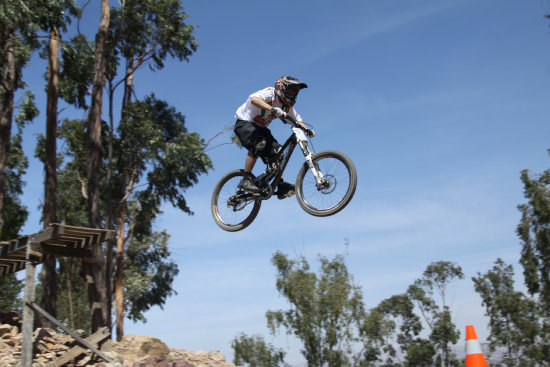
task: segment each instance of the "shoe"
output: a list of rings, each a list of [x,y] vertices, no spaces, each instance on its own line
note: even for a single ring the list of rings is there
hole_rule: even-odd
[[[277,191],[277,195],[278,199],[284,199],[293,196],[295,193],[295,185],[288,183],[283,181],[278,184]]]
[[[258,187],[254,184],[252,175],[245,175],[239,183],[238,188],[247,192],[252,193],[257,193],[260,191]]]

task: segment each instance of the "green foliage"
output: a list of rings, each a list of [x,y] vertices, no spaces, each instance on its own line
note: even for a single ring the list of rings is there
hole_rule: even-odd
[[[158,214],[161,201],[166,201],[185,212],[191,214],[183,194],[187,188],[198,182],[198,176],[212,167],[211,161],[204,151],[204,142],[197,133],[189,133],[185,127],[185,119],[183,115],[164,102],[157,99],[153,95],[147,97],[142,101],[134,102],[129,105],[124,118],[121,122],[119,128],[121,138],[115,146],[116,166],[120,172],[124,174],[137,185],[142,178],[146,178],[147,183],[143,190],[136,195],[141,210],[137,214],[136,221],[139,226],[135,228],[137,234],[147,234],[151,231],[147,223],[151,224],[150,218]]]
[[[74,259],[61,257],[57,259],[59,264],[57,280],[57,295],[58,299],[57,306],[57,318],[72,329],[89,330],[90,324],[90,309],[88,301],[86,284],[82,275],[82,261],[79,259]]]
[[[249,336],[242,332],[238,337],[235,337],[231,344],[231,346],[234,351],[234,358],[233,363],[238,366],[249,367],[259,367],[288,366],[284,361],[285,351],[276,348],[271,344],[266,343],[263,337],[258,335]]]
[[[403,354],[405,361],[404,366],[431,366],[435,352],[433,344],[429,341],[417,337],[422,329],[421,321],[414,311],[414,304],[407,294],[399,294],[384,300],[376,307],[370,310],[365,319],[361,332],[365,343],[362,358],[365,362],[383,361],[387,364],[399,363]],[[400,353],[394,348],[399,345]]]
[[[268,311],[266,315],[272,333],[281,326],[286,328],[288,333],[293,333],[302,341],[303,345],[302,353],[310,366],[344,366],[350,364],[351,346],[357,339],[354,330],[358,329],[363,312],[362,294],[360,288],[353,284],[353,278],[349,273],[345,264],[343,256],[339,255],[332,260],[320,256],[321,268],[318,275],[311,271],[309,264],[304,257],[291,261],[284,253],[278,252],[273,255],[272,262],[277,270],[277,289],[290,303],[290,310]]]
[[[19,312],[22,305],[22,301],[20,297],[19,297],[23,288],[23,282],[18,280],[14,274],[11,274],[0,278],[0,289],[2,289],[2,292],[0,292],[0,312],[7,312],[14,311]]]
[[[210,160],[203,152],[202,139],[196,134],[187,132],[184,125],[184,117],[167,104],[149,96],[145,101],[131,104],[126,119],[122,122],[119,131],[126,139],[114,136],[115,156],[112,193],[115,201],[128,207],[125,222],[130,229],[127,239],[128,245],[125,257],[124,279],[125,295],[125,308],[128,312],[128,317],[135,321],[145,321],[144,312],[155,305],[162,306],[168,297],[173,294],[172,283],[178,272],[177,265],[171,261],[167,243],[169,236],[165,232],[157,233],[152,228],[163,201],[169,201],[190,212],[189,208],[185,205],[184,190],[197,182],[199,174],[211,166]],[[87,225],[87,202],[84,198],[88,157],[85,145],[85,121],[65,120],[58,131],[63,142],[62,163],[59,174],[58,215],[65,223],[75,225]],[[139,187],[130,192],[125,192],[124,177],[131,177]],[[107,129],[103,129],[102,148],[107,147]],[[117,223],[114,216],[112,227]]]
[[[19,108],[19,112],[16,117],[17,127],[17,132],[11,138],[7,160],[7,176],[6,195],[4,198],[4,204],[3,215],[4,219],[3,226],[0,230],[0,241],[14,239],[20,236],[19,231],[23,226],[28,216],[28,211],[19,198],[23,191],[24,183],[23,179],[28,167],[28,159],[24,154],[22,144],[22,130],[25,124],[33,119],[36,115],[36,108],[33,102],[33,97],[31,93],[27,93],[22,105]],[[0,312],[17,311],[21,308],[22,302],[20,298],[20,294],[23,288],[23,282],[19,280],[13,274],[4,277],[0,277],[0,308]]]
[[[94,62],[94,57],[91,44],[84,35],[79,34],[73,37],[69,42],[65,42],[61,45],[62,53],[61,69],[59,83],[59,94],[64,100],[78,108],[87,109],[86,97],[90,94],[90,86],[93,78]]]
[[[522,242],[521,263],[524,269],[525,280],[529,293],[533,295],[538,295],[547,312],[546,317],[550,318],[550,169],[537,176],[530,175],[528,171],[524,170],[521,175],[521,179],[524,185],[524,194],[528,202],[518,206],[522,216],[521,221],[517,228],[517,232]]]
[[[540,338],[541,354],[540,359],[550,363],[550,168],[539,175],[532,175],[525,169],[521,174],[521,179],[524,185],[524,193],[527,203],[517,206],[523,216],[517,228],[517,232],[522,244],[520,263],[523,267],[524,280],[528,291],[531,295],[537,297],[542,312],[541,317],[541,327]]]
[[[16,124],[19,129],[23,129],[27,124],[32,122],[39,114],[39,112],[35,104],[34,100],[35,96],[31,91],[26,91],[23,96],[23,101],[18,107],[18,112],[15,118]]]
[[[23,178],[28,167],[28,159],[24,154],[22,144],[22,131],[19,127],[17,134],[13,135],[11,140],[7,162],[7,176],[6,195],[4,198],[4,209],[3,213],[4,223],[3,227],[0,232],[0,240],[12,240],[20,235],[19,231],[23,226],[28,216],[28,210],[22,203],[19,197],[23,192],[24,183]]]
[[[171,255],[168,246],[169,235],[164,231],[160,233],[154,233],[149,236],[131,240],[127,250],[124,269],[125,308],[128,312],[126,316],[135,321],[145,321],[144,312],[156,305],[163,307],[167,297],[177,293],[172,287],[172,284],[179,271],[176,263],[169,260]]]
[[[529,366],[536,365],[540,349],[538,336],[540,332],[539,323],[540,317],[537,303],[525,297],[523,293],[514,290],[514,272],[511,265],[507,265],[499,258],[492,269],[484,274],[478,273],[478,277],[473,277],[476,292],[480,294],[488,316],[490,329],[489,346],[492,352],[499,350],[504,356],[498,360],[506,366]]]
[[[39,0],[12,0],[0,2],[0,75],[2,79],[9,74],[5,68],[9,66],[9,57],[10,53],[14,52],[15,70],[15,85],[9,86],[14,88],[12,92],[24,86],[22,79],[22,71],[24,67],[30,59],[31,52],[39,46],[36,35],[38,28],[36,22],[37,19],[34,10],[39,4]],[[0,85],[0,95],[11,92],[5,89],[4,79]]]
[[[58,130],[58,136],[63,143],[62,148],[58,155],[58,164],[57,191],[57,216],[61,222],[71,225],[88,227],[89,223],[87,208],[86,187],[86,181],[88,165],[88,154],[84,143],[86,131],[85,130],[86,122],[82,120],[64,120]],[[107,139],[104,135],[102,139]],[[37,156],[42,155],[37,152]]]
[[[151,69],[161,69],[165,66],[163,62],[168,56],[182,60],[186,60],[197,49],[198,45],[192,34],[195,27],[184,22],[187,17],[179,0],[126,0],[121,8],[111,10],[111,22],[112,34],[120,54],[128,60],[132,68],[137,67],[151,60]]]
[[[433,344],[436,352],[433,365],[438,366],[458,366],[459,362],[456,356],[451,350],[450,346],[457,343],[460,333],[452,321],[451,313],[446,301],[446,291],[449,284],[456,279],[463,279],[464,276],[461,267],[454,263],[445,261],[439,261],[429,264],[423,273],[423,277],[417,280],[409,288],[407,293],[411,300],[415,302],[431,331],[430,340]],[[439,304],[432,298],[434,291],[438,293],[440,300]]]
[[[32,12],[32,23],[33,27],[38,28],[47,32],[54,27],[64,31],[67,29],[67,25],[71,23],[71,15],[80,15],[81,11],[76,5],[74,0],[50,0],[46,1],[34,0],[25,0],[26,3],[30,12]]]

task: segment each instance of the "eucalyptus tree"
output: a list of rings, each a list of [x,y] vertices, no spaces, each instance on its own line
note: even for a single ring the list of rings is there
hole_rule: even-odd
[[[524,187],[524,195],[528,202],[518,206],[522,217],[516,231],[522,244],[520,263],[522,264],[525,283],[530,294],[538,299],[542,312],[541,342],[545,347],[545,353],[544,358],[546,362],[550,362],[550,168],[539,175],[535,175],[526,170],[522,171],[521,177]]]
[[[186,213],[193,214],[187,203],[184,196],[185,190],[198,182],[199,175],[207,172],[212,163],[204,151],[204,142],[197,133],[188,132],[185,126],[185,117],[173,107],[151,95],[141,101],[131,102],[119,126],[119,137],[115,146],[116,159],[114,165],[117,176],[115,198],[119,205],[114,209],[117,220],[117,248],[124,248],[126,240],[134,238],[138,240],[153,233],[152,223],[160,212],[160,205],[164,200]],[[123,297],[121,284],[117,284],[117,337],[121,338],[123,334],[123,324],[122,305],[118,304]],[[122,254],[117,252],[117,268],[116,282],[122,282],[124,266],[122,262]],[[131,210],[129,198],[135,202],[135,207]],[[131,215],[133,220],[129,220],[128,215]],[[125,232],[126,224],[129,230]]]
[[[432,366],[435,349],[432,341],[418,337],[423,328],[420,318],[415,312],[414,304],[407,294],[398,294],[384,300],[377,306],[369,311],[364,320],[361,330],[361,334],[364,341],[364,347],[362,352],[359,356],[359,365],[368,366],[379,361],[385,365],[416,366]],[[395,349],[399,346],[399,351]]]
[[[161,70],[167,57],[174,58],[180,61],[187,60],[198,47],[193,35],[194,26],[184,23],[187,16],[178,0],[124,0],[119,8],[113,8],[112,24],[110,31],[109,55],[110,67],[107,71],[107,77],[109,81],[110,105],[109,110],[111,133],[114,134],[113,122],[114,116],[112,109],[114,91],[118,85],[123,84],[123,88],[121,108],[121,121],[127,120],[134,93],[134,84],[136,71],[147,64],[152,70]],[[126,199],[133,189],[135,178],[135,173],[126,169],[121,184],[124,190],[123,202],[108,211],[118,218],[116,222],[117,234],[117,239],[115,267],[115,286],[117,338],[121,338],[123,334],[123,276],[124,240],[126,228],[124,219],[127,211]],[[121,140],[132,140],[133,131],[126,129],[121,129]],[[114,80],[119,63],[123,65],[122,79],[117,84]],[[112,162],[110,158],[109,165],[108,180],[111,179]],[[109,144],[109,156],[112,157],[113,148]],[[113,192],[108,191],[109,198],[113,197]],[[111,134],[111,143],[113,138]]]
[[[457,279],[463,279],[464,275],[460,266],[454,263],[446,261],[438,261],[430,264],[423,273],[423,277],[418,279],[408,288],[407,293],[411,300],[413,300],[420,311],[424,320],[427,324],[431,331],[430,340],[434,345],[436,349],[436,354],[434,358],[433,365],[446,367],[453,366],[458,366],[458,360],[455,354],[451,350],[451,345],[456,344],[459,338],[460,333],[452,321],[452,317],[449,305],[447,303],[446,294],[448,286],[451,282]],[[439,302],[433,298],[434,291],[439,295]]]
[[[353,279],[345,264],[343,256],[337,255],[334,259],[330,260],[325,257],[320,257],[321,268],[318,274],[310,270],[310,265],[304,257],[292,260],[279,251],[272,256],[272,262],[277,270],[277,279],[276,284],[277,290],[290,302],[290,310],[267,311],[266,315],[271,332],[274,333],[280,327],[287,328],[287,333],[296,335],[303,343],[302,353],[310,366],[326,366],[333,367],[350,365],[353,344],[358,341],[358,331],[364,312],[361,289],[353,283]]]
[[[290,366],[284,362],[285,353],[283,350],[276,348],[271,344],[266,342],[264,338],[259,335],[249,336],[243,333],[233,339],[231,346],[234,352],[233,364],[245,367],[259,367]]]
[[[5,227],[6,217],[4,211],[4,205],[7,188],[7,162],[10,150],[10,143],[15,104],[14,100],[16,91],[24,87],[22,76],[23,67],[28,63],[32,50],[38,48],[33,8],[36,2],[28,0],[8,0],[0,2],[0,233]]]
[[[42,2],[33,8],[34,18],[37,27],[48,34],[48,41],[45,47],[45,53],[47,60],[47,82],[46,91],[47,95],[46,118],[46,134],[43,159],[45,171],[44,199],[42,220],[45,227],[52,223],[57,222],[56,213],[57,170],[56,166],[57,156],[56,148],[59,78],[59,52],[61,40],[61,32],[67,31],[67,26],[71,20],[70,14],[77,15],[79,11],[73,0],[55,0],[46,3]],[[56,291],[57,287],[56,280],[56,259],[52,258],[43,264],[41,273],[42,283],[41,305],[51,315],[56,316],[56,302],[57,298]],[[48,326],[54,326],[50,321],[44,320]]]
[[[122,103],[122,113],[132,99],[136,71],[147,64],[152,70],[159,70],[164,68],[164,63],[167,58],[188,61],[190,56],[196,51],[198,44],[193,36],[194,26],[185,23],[187,16],[179,0],[123,0],[119,8],[113,8],[112,25],[111,29],[113,40],[113,50],[115,58],[122,58],[120,63],[123,64],[123,75],[121,80],[124,84]]]
[[[533,366],[541,362],[539,358],[543,353],[544,346],[540,346],[540,310],[536,301],[528,298],[522,293],[514,289],[514,271],[512,265],[507,265],[500,258],[495,261],[493,268],[484,274],[478,273],[477,277],[472,278],[475,285],[475,289],[480,295],[489,320],[490,334],[488,338],[491,352],[498,352],[495,362],[501,363],[506,366]]]
[[[110,16],[109,0],[101,0],[101,10],[99,24],[95,39],[94,60],[91,101],[88,111],[87,126],[87,136],[86,140],[89,156],[87,179],[87,190],[90,227],[95,228],[101,228],[101,204],[99,183],[100,179],[102,114],[103,100],[103,91],[105,76],[105,46],[107,41]],[[88,290],[88,295],[91,308],[91,331],[93,332],[107,324],[108,317],[107,296],[105,286],[104,261],[101,246],[93,246],[93,261],[84,265]]]
[[[19,197],[23,192],[24,183],[23,179],[28,167],[28,159],[23,152],[22,141],[22,131],[25,124],[33,119],[38,112],[33,102],[33,94],[27,93],[23,103],[20,107],[20,112],[16,118],[17,131],[11,138],[6,164],[6,188],[4,202],[4,211],[6,220],[4,222],[5,230],[0,233],[0,241],[9,240],[16,238],[20,235],[19,231],[23,226],[28,216],[28,210],[22,203]],[[22,304],[19,297],[24,285],[12,274],[0,278],[0,308],[0,312],[19,310]]]
[[[172,283],[178,271],[177,266],[170,258],[170,252],[167,245],[169,234],[154,231],[155,218],[161,213],[161,203],[167,202],[187,213],[192,214],[184,195],[186,190],[198,182],[198,178],[211,167],[211,161],[204,152],[204,142],[197,133],[187,132],[184,116],[166,103],[157,99],[152,95],[142,101],[130,103],[125,119],[120,124],[114,137],[113,198],[118,205],[125,205],[127,209],[123,217],[113,216],[116,220],[123,221],[129,229],[122,238],[126,248],[124,268],[123,286],[126,291],[123,306],[129,318],[138,321],[145,321],[144,312],[154,305],[163,306],[168,296],[174,294]],[[83,225],[87,224],[85,177],[88,165],[87,149],[83,143],[86,132],[85,122],[76,120],[65,120],[59,129],[60,138],[64,141],[62,155],[64,160],[59,175],[59,215],[62,219]],[[104,125],[101,136],[102,162],[99,174],[102,178],[100,191],[105,194],[107,158],[106,152],[109,136],[108,132]],[[120,184],[129,174],[132,178],[132,191]],[[102,194],[101,208],[105,208],[106,195]]]

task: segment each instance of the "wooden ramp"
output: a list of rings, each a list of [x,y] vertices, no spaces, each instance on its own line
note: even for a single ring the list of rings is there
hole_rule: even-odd
[[[87,258],[91,257],[90,247],[101,243],[112,238],[114,231],[81,227],[77,227],[59,224],[52,224],[47,228],[33,235],[25,236],[13,240],[0,242],[0,277],[25,269],[25,262],[27,254],[27,246],[32,242],[34,247],[29,252],[36,264],[40,264],[46,261],[50,258],[59,256],[72,257]]]

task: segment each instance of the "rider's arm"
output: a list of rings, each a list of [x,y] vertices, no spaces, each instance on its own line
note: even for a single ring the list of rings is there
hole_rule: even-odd
[[[293,117],[294,115],[294,119],[298,125],[302,127],[308,136],[312,138],[315,136],[315,132],[311,129],[309,129],[303,121],[300,116],[294,109],[295,108],[291,108],[291,109],[289,112],[290,115],[291,113]]]
[[[257,97],[252,97],[250,100],[251,103],[255,106],[261,109],[268,110],[266,111],[271,111],[272,107],[271,105],[270,105],[261,98]]]

